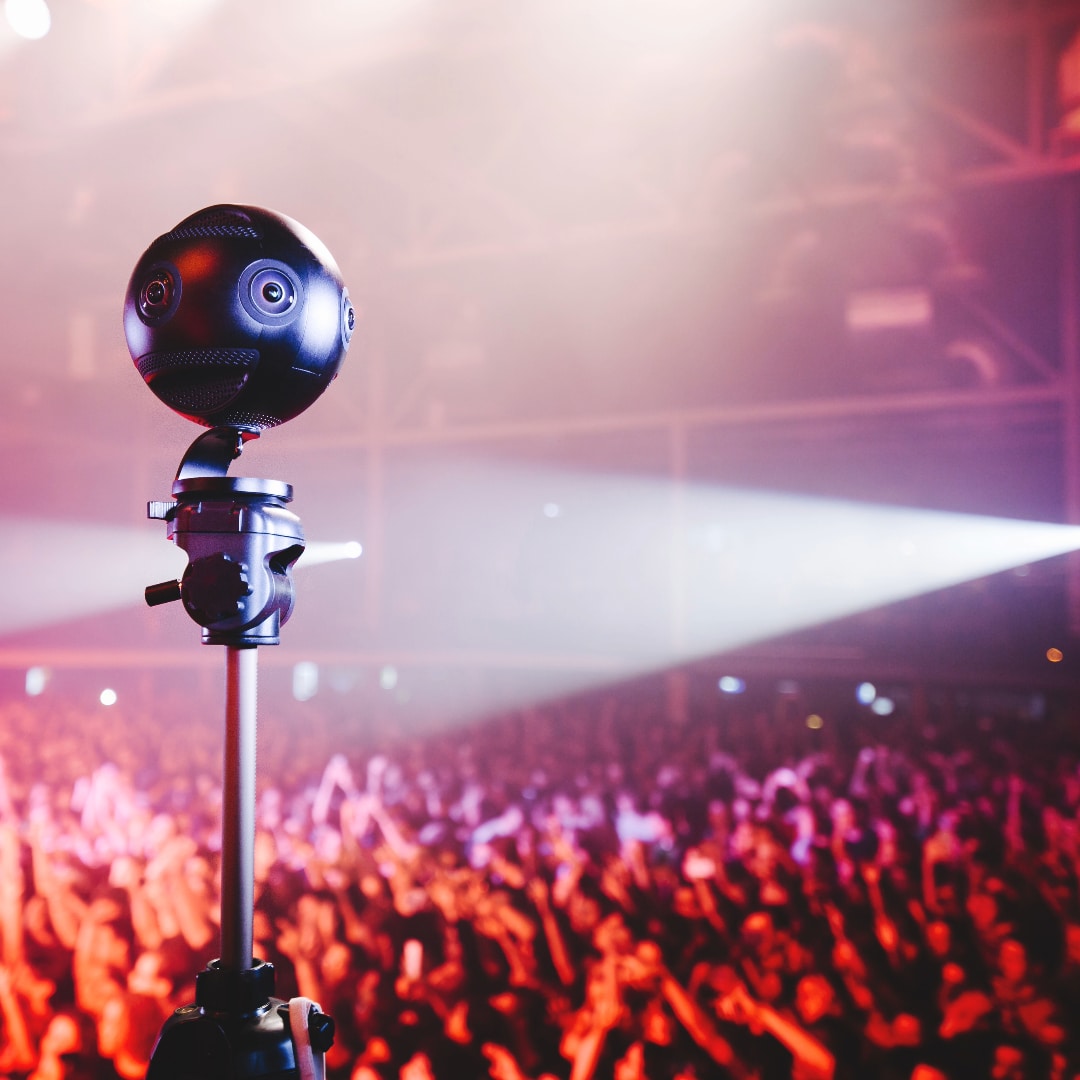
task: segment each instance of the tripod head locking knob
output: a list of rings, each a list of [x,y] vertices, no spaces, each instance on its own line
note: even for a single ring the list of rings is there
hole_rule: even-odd
[[[326,1053],[333,1044],[335,1033],[335,1023],[332,1017],[326,1013],[313,1011],[309,1018],[310,1041],[315,1052]]]
[[[181,590],[180,581],[171,580],[148,586],[145,590],[145,599],[148,606],[157,606],[176,601],[181,598]]]
[[[325,1054],[333,1044],[336,1032],[335,1022],[331,1016],[312,1004],[303,1018],[307,1031],[307,1040],[315,1053]],[[279,1015],[291,1026],[292,1021],[290,1003],[280,1003],[277,1008]],[[293,1030],[292,1035],[295,1040],[298,1033]]]

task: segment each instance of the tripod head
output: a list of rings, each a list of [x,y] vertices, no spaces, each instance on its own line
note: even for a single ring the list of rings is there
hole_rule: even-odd
[[[188,554],[189,562],[181,581],[166,581],[146,588],[145,597],[150,607],[180,599],[191,618],[203,627],[203,643],[239,646],[278,644],[280,628],[292,612],[295,595],[290,570],[305,548],[300,519],[284,507],[292,498],[292,486],[281,481],[225,476],[229,463],[255,434],[231,428],[214,428],[200,436],[188,450],[172,487],[173,503],[150,501],[147,516],[167,521],[167,537]]]
[[[145,600],[152,605],[178,600],[201,629],[203,643],[227,646],[225,771],[222,852],[222,956],[196,977],[196,1003],[178,1008],[164,1026],[151,1059],[148,1080],[238,1080],[248,1078],[314,1080],[321,1075],[322,1055],[333,1040],[333,1021],[308,999],[276,1000],[273,967],[253,958],[256,645],[279,644],[280,628],[292,612],[294,593],[290,570],[305,548],[300,520],[287,509],[293,489],[282,481],[228,476],[229,466],[250,439],[306,410],[337,375],[355,328],[356,315],[335,262],[320,241],[297,221],[251,206],[219,205],[195,213],[152,243],[134,268],[125,299],[124,331],[135,367],[158,398],[185,417],[210,428],[189,446],[172,485],[173,501],[150,501],[147,516],[167,522],[167,535],[190,559],[182,579],[148,587]]]

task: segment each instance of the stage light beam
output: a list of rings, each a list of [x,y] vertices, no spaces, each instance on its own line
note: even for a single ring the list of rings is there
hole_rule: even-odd
[[[460,460],[428,468],[388,493],[380,585],[386,596],[407,593],[410,607],[389,628],[400,664],[381,641],[380,686],[393,692],[409,657],[440,664],[439,656],[501,670],[498,707],[536,701],[730,652],[805,628],[1080,549],[1080,527],[870,504],[773,492]],[[140,603],[146,583],[183,574],[184,554],[149,530],[80,525],[77,545],[67,522],[0,519],[0,557],[17,568],[0,611],[0,634]],[[360,544],[352,542],[311,543],[298,568],[359,555]],[[561,508],[557,521],[541,513],[548,501]]]
[[[1080,549],[1080,527],[722,486],[462,459],[435,464],[391,493],[386,510],[385,540],[390,550],[409,548],[417,557],[397,562],[384,585],[386,596],[406,587],[421,618],[395,628],[405,651],[452,648],[465,637],[522,660],[520,669],[537,671],[536,657],[574,657],[575,665],[551,663],[547,690],[555,696],[729,652],[790,633]],[[561,507],[557,522],[537,513],[549,501]],[[419,530],[434,539],[429,547],[413,543]]]

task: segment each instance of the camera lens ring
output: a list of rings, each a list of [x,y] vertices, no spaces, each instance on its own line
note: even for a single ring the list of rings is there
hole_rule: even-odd
[[[288,314],[296,301],[296,290],[290,277],[277,268],[265,267],[253,275],[249,287],[249,296],[256,308],[265,315],[277,317]]]
[[[264,325],[282,326],[291,322],[299,313],[303,306],[304,292],[299,276],[290,266],[277,260],[261,259],[248,265],[241,274],[238,285],[240,303],[251,317]]]

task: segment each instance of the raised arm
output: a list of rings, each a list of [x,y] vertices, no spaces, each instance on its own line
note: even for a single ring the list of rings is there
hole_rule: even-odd
[[[716,1063],[726,1068],[734,1077],[741,1078],[749,1075],[736,1059],[731,1046],[716,1029],[702,1007],[663,964],[659,947],[652,940],[639,943],[633,955],[623,962],[624,971],[632,985],[652,985],[657,987],[677,1019],[691,1037]]]
[[[558,922],[551,907],[548,886],[542,878],[533,878],[528,883],[526,891],[538,914],[555,970],[561,984],[567,988],[575,982],[575,972]]]
[[[593,964],[589,973],[585,1004],[578,1012],[574,1022],[564,1036],[560,1046],[561,1054],[573,1063],[569,1080],[592,1080],[609,1031],[614,1027],[622,1011],[615,957],[605,957]]]
[[[37,1057],[26,1020],[14,986],[11,971],[4,965],[0,965],[0,1011],[3,1017],[3,1031],[6,1038],[0,1056],[0,1067],[5,1073],[29,1071],[36,1063]]]
[[[835,1058],[827,1048],[796,1022],[765,1003],[754,1000],[741,983],[717,1003],[722,1016],[731,1021],[747,1025],[754,1032],[769,1032],[790,1051],[807,1077],[816,1080],[831,1080],[835,1072]]]

